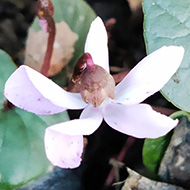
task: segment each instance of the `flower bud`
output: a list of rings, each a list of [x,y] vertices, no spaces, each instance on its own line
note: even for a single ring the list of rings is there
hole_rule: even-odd
[[[72,92],[76,93],[80,91],[79,89],[80,89],[81,84],[81,80],[80,78],[81,74],[87,66],[88,57],[90,56],[90,58],[91,58],[90,54],[86,53],[82,55],[78,61],[74,69],[71,80],[70,79],[69,84],[67,90],[70,92]]]
[[[113,99],[115,95],[115,83],[113,78],[106,70],[101,67],[97,65],[91,64],[92,65],[87,65],[86,69],[82,72],[80,79],[81,79],[81,83],[80,92],[83,99],[87,104],[88,102],[92,103],[94,107],[96,107],[100,106],[103,101],[108,97],[112,98]]]

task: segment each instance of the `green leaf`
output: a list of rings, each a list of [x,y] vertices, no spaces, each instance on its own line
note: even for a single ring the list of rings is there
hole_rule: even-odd
[[[48,125],[69,120],[66,112],[50,116],[39,116],[25,111],[15,107],[15,109],[0,113],[0,177],[1,175],[0,184],[0,189],[11,189],[19,186],[33,179],[46,172],[50,166],[45,154],[44,145],[44,141],[43,141],[45,129]]]
[[[143,162],[146,167],[151,173],[156,174],[157,174],[160,164],[161,161],[168,146],[172,135],[172,132],[171,132],[166,135],[162,137],[155,139],[146,139],[143,146]]]
[[[144,37],[145,39],[147,52],[150,53],[159,48],[165,45],[173,45],[182,46],[186,49],[185,54],[182,64],[177,72],[172,78],[165,86],[162,90],[162,94],[171,102],[176,106],[181,109],[190,112],[190,76],[190,47],[189,43],[190,39],[190,0],[185,1],[181,0],[175,1],[177,0],[143,0],[144,20]],[[162,73],[160,73],[160,77],[162,77]]]
[[[190,122],[190,113],[188,112],[182,111],[178,111],[174,113],[170,116],[172,119],[181,119],[183,117],[187,117]]]
[[[45,156],[43,141],[44,131],[46,126],[43,121],[40,120],[36,115],[25,112],[24,116],[25,122],[23,120],[21,116],[14,110],[9,111],[0,113],[0,137],[1,141],[0,154],[0,168],[1,180],[0,187],[6,185],[10,184],[12,186],[21,184],[25,183],[33,178],[38,176],[46,171],[48,167],[48,162]]]
[[[69,64],[69,66],[72,69],[84,52],[84,46],[86,39],[87,34],[91,23],[95,18],[96,16],[94,12],[86,2],[82,0],[52,0],[52,2],[54,6],[54,18],[56,23],[58,23],[62,21],[64,21],[68,24],[72,31],[78,35],[78,39],[76,43],[75,44],[75,48],[74,55],[72,59]],[[61,84],[63,86],[65,82],[63,82],[63,76],[66,76],[64,68],[62,73],[56,77],[54,77],[57,83]],[[39,25],[39,20],[37,17],[31,27],[33,29],[36,31],[42,30],[41,29]]]
[[[10,57],[7,53],[2,50],[0,50],[0,111],[3,107],[3,105],[6,99],[4,96],[4,85],[6,81],[9,77],[15,70],[16,69],[16,65],[15,65]]]
[[[62,123],[60,122],[68,121],[69,119],[69,117],[67,111],[59,113],[58,114],[50,115],[37,115],[33,114],[31,115],[35,115],[36,116],[45,123],[47,127],[53,125],[57,123]],[[25,119],[30,116],[27,115],[32,113],[30,113],[21,109],[17,108],[17,109],[14,110],[23,118],[23,121],[28,122],[28,120],[25,120]],[[34,125],[30,122],[29,123],[31,124],[27,124],[31,126],[29,127],[31,127]]]

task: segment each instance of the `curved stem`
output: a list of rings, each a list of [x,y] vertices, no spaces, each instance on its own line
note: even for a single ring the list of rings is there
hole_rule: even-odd
[[[56,31],[55,22],[53,16],[54,8],[52,3],[51,0],[38,0],[36,4],[36,8],[37,14],[39,18],[40,19],[44,19],[47,21],[48,33],[49,33],[48,38],[47,47],[45,55],[44,60],[41,71],[41,74],[48,76],[48,71],[50,67],[50,63],[53,52],[53,48],[55,37]]]
[[[41,74],[42,74],[46,76],[48,75],[48,71],[50,67],[50,63],[53,52],[53,46],[55,38],[56,29],[55,27],[55,23],[53,17],[49,16],[48,16],[47,20],[48,26],[48,31],[49,33],[47,46],[46,53],[44,59],[43,65],[41,70]]]

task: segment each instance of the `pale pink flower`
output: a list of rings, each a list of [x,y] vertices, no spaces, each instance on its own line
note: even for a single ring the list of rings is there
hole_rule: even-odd
[[[184,52],[183,47],[171,46],[160,48],[146,57],[135,66],[127,76],[116,86],[114,99],[106,98],[100,106],[96,108],[90,103],[85,103],[79,93],[72,93],[66,91],[50,80],[27,66],[22,66],[15,71],[10,77],[6,83],[5,88],[5,95],[10,102],[19,107],[35,114],[53,114],[65,111],[67,109],[84,109],[81,114],[80,118],[73,120],[53,125],[47,128],[45,134],[45,148],[48,159],[55,165],[64,168],[74,168],[79,166],[81,161],[81,157],[83,150],[83,135],[90,135],[99,127],[104,119],[108,125],[119,132],[139,138],[156,138],[166,134],[177,125],[178,120],[174,120],[153,110],[150,106],[142,102],[147,98],[161,89],[178,69],[183,58]],[[102,67],[109,73],[108,57],[107,34],[101,18],[97,17],[92,23],[88,34],[85,46],[85,51],[91,54],[94,63]]]

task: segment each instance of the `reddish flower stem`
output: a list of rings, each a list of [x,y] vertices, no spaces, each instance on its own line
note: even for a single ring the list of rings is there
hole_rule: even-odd
[[[41,71],[42,74],[46,76],[48,75],[48,71],[50,67],[50,63],[53,51],[53,47],[55,38],[56,31],[55,22],[53,16],[54,9],[53,5],[50,0],[38,0],[37,4],[36,5],[37,10],[37,14],[40,20],[41,19],[45,19],[47,21],[48,29],[48,34],[49,32],[48,38],[47,47],[45,55],[44,60]]]
[[[47,20],[48,26],[48,31],[49,33],[47,46],[46,53],[44,59],[43,65],[41,71],[42,74],[46,76],[48,75],[48,71],[50,67],[50,63],[53,52],[53,46],[55,38],[56,29],[55,27],[55,23],[53,17],[49,16]]]

